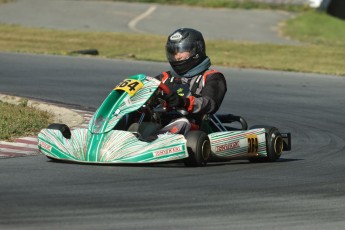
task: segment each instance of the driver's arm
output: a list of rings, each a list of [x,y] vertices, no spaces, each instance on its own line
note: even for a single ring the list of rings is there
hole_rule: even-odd
[[[189,105],[187,109],[190,113],[194,113],[211,114],[215,113],[219,108],[222,102],[224,97],[227,90],[226,80],[223,74],[219,73],[215,73],[208,76],[207,77],[206,81],[201,94],[201,97],[196,97],[192,96],[188,97],[189,101]]]

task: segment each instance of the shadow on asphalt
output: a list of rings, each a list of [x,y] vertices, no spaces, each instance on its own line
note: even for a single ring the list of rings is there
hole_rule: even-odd
[[[194,168],[192,167],[188,167],[184,165],[182,161],[176,162],[172,162],[150,163],[87,163],[79,162],[64,160],[60,160],[54,159],[50,157],[46,157],[49,158],[48,162],[50,163],[65,164],[71,164],[84,165],[93,166],[120,167],[139,167],[162,168]],[[303,159],[286,159],[282,158],[274,162],[250,162],[247,160],[235,160],[223,162],[209,162],[206,167],[218,167],[228,165],[233,165],[266,164],[278,164],[298,161],[305,160]]]

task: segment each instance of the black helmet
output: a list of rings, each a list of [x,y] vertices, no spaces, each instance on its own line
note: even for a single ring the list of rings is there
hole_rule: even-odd
[[[169,35],[166,45],[166,55],[169,62],[172,68],[177,74],[182,75],[186,73],[202,62],[206,57],[206,49],[204,40],[202,35],[199,31],[189,28],[182,28],[175,31]],[[176,53],[189,52],[189,57],[183,60],[176,60]]]

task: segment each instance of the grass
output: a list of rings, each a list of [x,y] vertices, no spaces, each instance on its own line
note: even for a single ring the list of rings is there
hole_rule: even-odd
[[[308,10],[289,20],[281,28],[281,34],[296,40],[300,40],[304,43],[297,46],[254,43],[237,41],[222,41],[210,40],[206,41],[208,53],[214,65],[221,65],[229,67],[253,68],[316,73],[340,75],[345,76],[345,66],[342,61],[345,57],[345,21],[335,18],[323,13]],[[72,55],[71,51],[95,48],[100,51],[100,56],[109,58],[157,61],[166,61],[164,52],[165,36],[138,34],[87,32],[65,31],[31,28],[25,28],[18,26],[0,24],[0,51],[23,52],[43,54]],[[210,1],[206,0],[180,0],[176,1],[166,0],[136,0],[135,2],[148,2],[172,4],[183,4],[213,7],[243,7],[247,4],[251,8],[270,7],[284,4],[266,4],[249,1],[221,0]],[[306,8],[302,5],[295,5],[301,11]]]
[[[46,127],[52,121],[49,113],[42,111],[37,110],[33,108],[27,106],[27,100],[23,100],[20,104],[16,105],[7,103],[0,101],[0,140],[11,140],[17,137],[24,136],[32,135],[36,135],[42,128]]]
[[[285,35],[289,36],[304,42],[311,43],[315,45],[321,45],[341,48],[345,47],[345,21],[334,17],[332,17],[325,13],[319,12],[308,12],[298,16],[291,20],[287,21],[284,30]]]
[[[267,69],[289,71],[318,73],[340,75],[345,76],[345,66],[343,62],[345,55],[344,37],[343,32],[340,28],[345,26],[345,22],[317,12],[304,13],[290,21],[283,27],[284,33],[291,37],[295,37],[306,43],[298,46],[254,43],[235,41],[224,41],[210,40],[206,41],[208,53],[214,65],[220,65],[230,67]],[[0,50],[11,52],[22,52],[44,54],[72,55],[70,51],[95,48],[99,50],[100,56],[108,58],[159,61],[166,61],[164,47],[167,37],[155,35],[93,32],[61,31],[45,29],[27,28],[11,25],[0,25]],[[316,20],[327,22],[314,25]],[[302,25],[310,29],[306,32]]]
[[[247,0],[211,0],[213,1],[207,0],[98,0],[101,1],[116,1],[131,2],[154,3],[162,4],[179,5],[184,5],[204,7],[217,8],[222,8],[245,9],[260,9],[281,10],[295,12],[299,12],[308,11],[312,9],[306,4],[285,4],[278,1],[271,3],[266,3],[257,1]]]

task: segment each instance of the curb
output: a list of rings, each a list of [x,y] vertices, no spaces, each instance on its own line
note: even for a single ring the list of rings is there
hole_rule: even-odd
[[[92,117],[94,113],[89,111],[77,109],[72,109],[32,100],[28,100],[28,105],[35,108],[47,111],[53,113],[55,117],[54,122],[67,124],[71,129],[80,128],[87,128],[88,124]],[[32,156],[40,154],[38,150],[37,142],[37,136],[29,136],[27,137],[22,137],[18,138],[11,142],[7,141],[0,141],[0,159],[17,157]],[[15,104],[21,101],[22,99],[18,97],[11,96],[0,94],[0,100],[6,102]]]
[[[23,137],[15,139],[13,142],[0,141],[0,159],[18,157],[40,155],[37,145],[37,136],[33,136],[29,137]],[[71,110],[79,114],[83,117],[84,122],[78,126],[72,128],[72,129],[79,128],[87,128],[88,124],[92,117],[94,113],[92,112],[80,110],[72,109]]]

